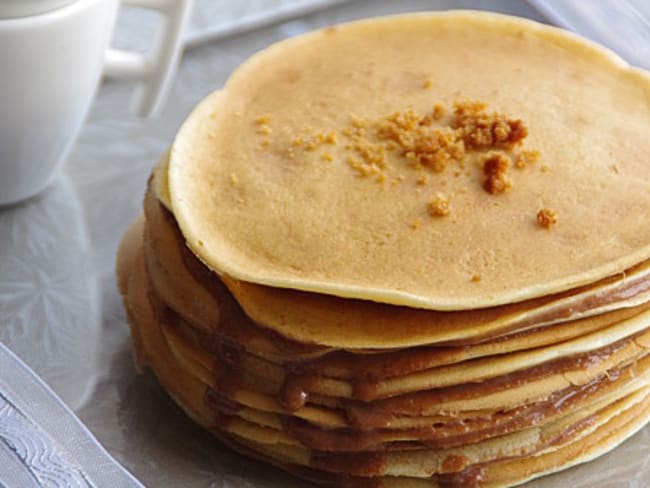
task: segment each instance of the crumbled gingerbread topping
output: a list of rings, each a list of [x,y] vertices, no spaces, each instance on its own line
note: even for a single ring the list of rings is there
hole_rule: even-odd
[[[444,193],[440,192],[436,192],[433,198],[431,198],[428,204],[427,209],[429,214],[433,217],[441,217],[449,215],[451,211],[450,205],[448,199]]]
[[[441,120],[445,115],[446,111],[443,105],[439,103],[435,103],[433,107],[432,115],[434,120],[437,121]]]
[[[489,193],[494,194],[501,193],[510,189],[512,185],[512,181],[507,174],[507,171],[510,165],[510,159],[502,153],[489,153],[483,163],[483,172],[485,177],[483,185],[484,189]]]
[[[393,142],[402,155],[410,162],[416,166],[426,167],[436,172],[442,172],[450,161],[454,160],[459,161],[464,157],[465,153],[463,142],[459,140],[454,130],[448,127],[432,127],[433,115],[426,114],[422,118],[412,110],[402,112],[396,112],[386,117],[377,124],[377,136],[380,140]]]
[[[540,226],[550,229],[553,225],[557,223],[557,213],[553,210],[548,208],[544,208],[539,210],[537,214],[537,221]]]
[[[520,120],[508,119],[505,115],[488,111],[484,102],[456,102],[451,117],[445,122],[446,108],[440,103],[434,104],[430,113],[422,115],[411,109],[373,120],[351,114],[351,123],[340,132],[346,139],[345,149],[354,154],[346,159],[349,166],[362,176],[384,174],[388,169],[388,161],[396,156],[401,158],[416,170],[427,169],[437,173],[443,172],[451,162],[457,163],[462,169],[470,152],[479,152],[492,149],[508,149],[519,143],[526,137],[527,129]],[[312,133],[308,138],[300,136],[293,138],[292,145],[312,152],[324,144],[338,144],[336,131]],[[511,181],[503,171],[488,175],[485,189],[492,193],[499,193],[511,187]],[[262,115],[256,119],[259,134],[271,135],[270,115]],[[538,158],[535,151],[524,151],[519,156],[517,165]],[[418,185],[425,184],[424,180],[419,176]]]
[[[454,116],[451,123],[452,127],[460,131],[462,139],[468,148],[477,149],[511,148],[522,141],[528,134],[527,128],[520,119],[509,119],[503,114],[487,111],[485,102],[455,102],[454,107]]]
[[[322,132],[320,132],[316,133],[315,137],[315,141],[319,144],[336,144],[337,140],[336,139],[336,131],[331,131],[326,134]]]
[[[471,178],[472,165],[479,161],[483,176],[483,189],[491,194],[500,194],[513,188],[513,180],[509,172],[511,167],[522,169],[540,159],[540,151],[520,148],[529,131],[523,121],[489,109],[482,101],[456,101],[450,109],[441,103],[432,104],[430,111],[423,114],[412,108],[376,118],[350,115],[350,123],[339,131],[317,130],[305,126],[298,133],[288,134],[287,153],[293,159],[321,149],[317,154],[308,158],[331,162],[336,158],[325,145],[338,146],[336,159],[350,167],[359,177],[368,178],[382,184],[389,182],[391,189],[407,178],[400,172],[403,167],[419,194],[428,183],[432,173],[444,173],[452,164],[454,177],[465,175]],[[434,217],[448,216],[452,208],[445,194],[438,192],[427,204],[427,212]],[[263,115],[255,119],[258,133],[264,136],[263,145],[268,146],[271,133],[271,116]],[[544,224],[538,214],[540,225],[549,226],[555,223],[555,214],[543,213]],[[432,88],[433,80],[425,79],[423,88]],[[443,189],[447,181],[441,180],[438,184]],[[540,169],[543,173],[549,168],[543,164]],[[461,194],[468,190],[462,189]]]
[[[486,191],[491,194],[495,194],[502,193],[508,190],[512,187],[512,181],[510,177],[505,174],[501,174],[499,175],[491,175],[486,178],[483,186]]]
[[[356,156],[349,156],[347,159],[349,166],[356,170],[359,175],[366,176],[383,172],[386,166],[386,149],[385,145],[372,143],[368,141],[364,138],[359,136],[353,136],[352,143],[346,146],[346,148],[355,152]]]
[[[540,152],[537,150],[525,150],[517,154],[514,165],[517,169],[522,169],[531,164],[535,163],[540,157]]]
[[[369,120],[364,118],[359,117],[355,115],[352,115],[351,118],[352,122],[352,126],[357,129],[364,129],[368,127],[369,125]]]
[[[351,116],[351,125],[341,132],[351,141],[345,148],[356,152],[366,164],[384,169],[388,152],[396,151],[415,169],[426,168],[438,173],[443,172],[452,161],[462,166],[470,151],[482,151],[492,149],[509,149],[518,144],[527,136],[527,130],[521,121],[506,118],[503,114],[488,112],[485,104],[478,102],[456,102],[451,120],[446,124],[440,124],[445,115],[444,106],[438,103],[434,105],[431,112],[421,115],[411,109],[401,112],[397,112],[375,121],[355,116]],[[502,175],[498,175],[492,178],[494,185],[490,184],[495,193],[507,189],[511,181]],[[523,152],[521,157],[527,160],[536,158],[534,151]]]
[[[487,157],[483,160],[483,171],[486,176],[503,174],[507,171],[510,165],[510,159],[502,153],[496,152],[498,153],[488,153]]]
[[[255,119],[255,123],[258,125],[264,125],[268,124],[271,120],[271,116],[269,114],[265,114],[260,116]]]
[[[379,168],[386,168],[386,154],[387,150],[384,144],[374,144],[359,136],[356,137],[353,137],[353,141],[350,146],[361,158],[366,164],[373,165]]]

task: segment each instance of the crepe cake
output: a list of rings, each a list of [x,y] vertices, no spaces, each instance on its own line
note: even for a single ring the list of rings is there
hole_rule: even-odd
[[[523,20],[487,13],[451,12],[376,19],[339,26],[279,43],[252,57],[234,72],[223,90],[208,96],[189,117],[149,180],[143,216],[124,237],[118,260],[118,276],[139,362],[153,370],[162,385],[187,413],[235,449],[317,483],[339,486],[509,486],[592,459],[616,446],[647,423],[650,405],[649,253],[647,135],[650,124],[650,78],[603,49],[561,31]]]
[[[223,364],[227,361],[185,338],[179,330],[178,318],[156,297],[146,273],[141,228],[135,227],[121,248],[120,275],[139,360],[152,367],[162,384],[193,418],[238,449],[255,456],[261,456],[297,474],[333,484],[359,486],[383,454],[382,473],[372,478],[383,486],[408,486],[419,481],[413,477],[426,478],[426,486],[466,486],[471,477],[481,478],[484,486],[513,484],[545,471],[531,471],[529,467],[551,471],[604,452],[642,426],[648,415],[647,389],[650,378],[650,358],[645,351],[650,344],[648,331],[633,338],[640,350],[581,386],[579,377],[573,380],[578,386],[554,392],[544,401],[530,401],[509,410],[464,410],[457,407],[453,413],[415,417],[399,414],[395,407],[375,404],[374,408],[391,412],[390,425],[372,423],[379,416],[363,412],[362,417],[370,419],[366,425],[355,425],[354,404],[326,407],[327,401],[304,406],[291,414],[276,400],[277,394],[267,378],[239,376],[235,389],[217,377],[226,370],[226,379],[234,374]],[[512,477],[505,477],[502,465],[511,465]],[[480,470],[459,468],[473,462],[479,464]],[[453,397],[455,391],[439,389],[436,393]],[[345,477],[335,477],[326,472],[334,468]],[[308,424],[318,426],[310,436]],[[359,452],[348,452],[350,446],[358,446]],[[311,468],[306,472],[296,468],[302,465]],[[445,409],[443,402],[432,403]],[[325,472],[313,471],[314,465]],[[373,408],[366,403],[360,408]],[[521,460],[513,466],[513,458]]]

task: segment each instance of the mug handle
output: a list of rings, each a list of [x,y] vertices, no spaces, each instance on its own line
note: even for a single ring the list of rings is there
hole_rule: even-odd
[[[156,35],[153,46],[149,51],[142,53],[113,49],[107,49],[104,64],[104,73],[108,76],[131,80],[138,82],[132,97],[132,110],[140,116],[150,116],[156,113],[161,107],[172,84],[183,45],[182,35],[192,9],[193,0],[121,0],[124,5],[153,10],[161,15],[161,25]]]

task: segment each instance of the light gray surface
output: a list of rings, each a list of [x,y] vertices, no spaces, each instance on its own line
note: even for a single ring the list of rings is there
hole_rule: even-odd
[[[0,342],[0,486],[27,488],[32,487],[67,488],[92,488],[106,486],[114,488],[141,488],[143,487],[100,446],[87,429],[41,380],[13,353]]]
[[[170,142],[183,119],[198,101],[222,84],[234,67],[254,52],[283,37],[344,20],[401,11],[434,9],[452,5],[456,8],[484,8],[541,19],[525,2],[517,0],[484,1],[386,0],[353,2],[300,20],[193,49],[185,57],[167,107],[157,120],[140,120],[126,113],[131,88],[128,84],[108,83],[102,88],[79,141],[61,175],[42,196],[15,208],[0,210],[0,338],[32,366],[79,415],[107,449],[149,487],[196,486],[228,488],[305,486],[276,470],[248,460],[225,449],[184,416],[149,375],[137,375],[131,359],[131,348],[124,313],[115,284],[114,269],[115,254],[122,232],[140,212],[144,187],[150,169]],[[530,486],[583,488],[646,487],[650,478],[650,431],[648,427],[616,451],[595,462],[537,482]],[[119,30],[117,43],[125,46],[139,42],[130,34],[139,28],[139,20],[132,16],[130,27]],[[198,0],[199,8],[212,9],[211,0]]]
[[[630,64],[650,70],[650,2],[646,0],[598,0],[598,2],[590,2],[575,0],[529,0],[529,2],[542,12],[555,24],[579,33],[584,36],[607,46],[615,51]]]

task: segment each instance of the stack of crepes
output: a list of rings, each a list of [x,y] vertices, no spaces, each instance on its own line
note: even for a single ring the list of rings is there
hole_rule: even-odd
[[[161,384],[189,415],[235,450],[278,466],[302,478],[325,485],[363,487],[509,486],[592,459],[610,450],[644,426],[650,414],[650,77],[603,49],[559,30],[520,19],[485,13],[451,12],[376,19],[334,27],[276,44],[249,59],[232,74],[224,89],[209,96],[194,110],[150,178],[144,204],[144,216],[125,235],[118,259],[118,275],[139,363],[152,369]]]

